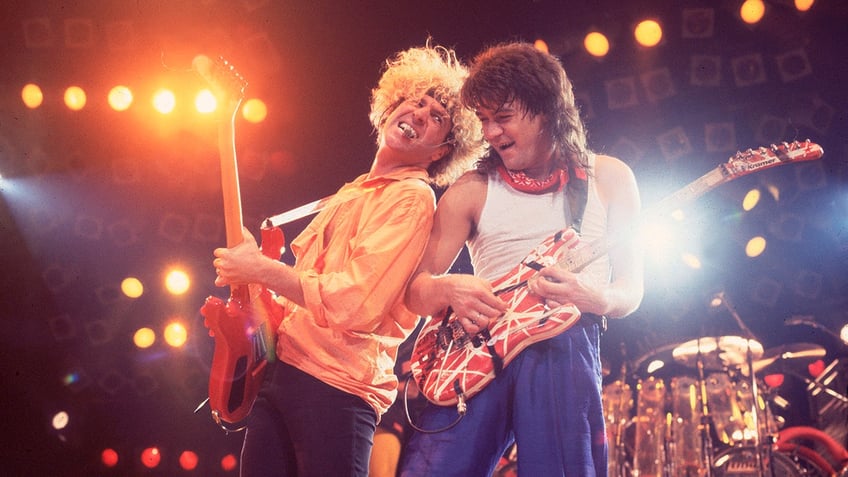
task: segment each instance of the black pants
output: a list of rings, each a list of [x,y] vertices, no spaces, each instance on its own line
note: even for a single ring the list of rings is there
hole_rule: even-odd
[[[287,364],[277,361],[269,370],[250,415],[242,451],[241,477],[342,477],[367,476],[377,417],[373,408],[360,398],[337,389]]]

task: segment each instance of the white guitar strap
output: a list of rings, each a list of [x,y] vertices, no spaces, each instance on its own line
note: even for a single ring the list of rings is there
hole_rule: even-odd
[[[271,228],[283,225],[319,212],[325,208],[334,195],[331,195],[317,200],[265,219],[262,226],[264,228]]]
[[[285,212],[266,218],[262,224],[262,228],[271,228],[280,226],[311,215],[316,214],[325,208],[336,195],[334,194],[300,206]],[[377,186],[365,190],[363,194],[349,194],[347,198],[338,203],[340,204],[361,197],[365,194],[370,193],[385,187],[388,183],[384,183]]]

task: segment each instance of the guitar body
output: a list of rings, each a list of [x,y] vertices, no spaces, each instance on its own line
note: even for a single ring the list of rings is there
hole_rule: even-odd
[[[222,421],[232,424],[240,422],[248,416],[263,381],[268,362],[275,360],[274,337],[283,317],[283,308],[274,298],[271,292],[257,284],[232,289],[230,298],[226,302],[217,297],[208,297],[201,309],[205,324],[214,340],[215,345],[209,380],[209,398],[213,419],[220,425]],[[262,230],[263,254],[272,258],[279,259],[283,244],[283,235],[278,228]]]
[[[511,362],[517,354],[532,344],[558,335],[573,326],[581,317],[580,311],[569,303],[555,309],[547,309],[540,297],[530,294],[526,286],[527,280],[543,267],[555,265],[576,273],[598,258],[604,255],[614,246],[639,233],[635,229],[616,241],[599,240],[576,247],[576,236],[566,229],[550,236],[509,273],[492,284],[494,292],[508,303],[507,312],[492,322],[489,329],[470,337],[451,310],[447,309],[439,316],[432,317],[423,327],[414,345],[411,360],[412,374],[422,394],[436,405],[452,405],[471,397],[492,381],[500,370]],[[664,199],[644,216],[670,212],[718,186],[749,173],[787,163],[814,160],[824,155],[820,145],[808,141],[779,144],[738,152],[726,162]]]
[[[457,404],[459,394],[471,397],[493,380],[499,371],[508,364],[524,349],[534,343],[556,336],[573,326],[580,319],[580,312],[571,304],[549,310],[539,296],[530,293],[525,282],[540,269],[561,261],[568,250],[577,244],[577,236],[572,230],[566,229],[551,236],[539,245],[509,273],[492,283],[497,295],[508,303],[508,311],[493,323],[487,331],[472,337],[465,333],[456,316],[449,309],[447,314],[433,317],[425,324],[416,340],[411,357],[412,374],[420,390],[429,401],[441,405]]]

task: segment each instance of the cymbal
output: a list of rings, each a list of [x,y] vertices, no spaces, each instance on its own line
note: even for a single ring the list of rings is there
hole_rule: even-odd
[[[753,368],[755,372],[759,372],[777,362],[787,360],[814,359],[824,357],[827,353],[824,347],[815,344],[807,343],[793,343],[769,349],[765,353],[762,359],[755,360],[753,363]]]
[[[672,357],[672,351],[678,345],[674,344],[668,344],[656,348],[630,362],[631,372],[635,372],[641,375],[646,374],[651,374],[651,370],[649,369],[654,361],[659,361],[666,365],[674,363],[674,359]]]
[[[714,370],[722,370],[728,368],[739,367],[747,362],[749,350],[753,361],[763,357],[763,347],[758,341],[737,336],[723,336],[721,337],[703,337],[678,345],[672,352],[673,358],[679,363],[692,367],[697,367],[699,360],[703,363],[705,369]]]

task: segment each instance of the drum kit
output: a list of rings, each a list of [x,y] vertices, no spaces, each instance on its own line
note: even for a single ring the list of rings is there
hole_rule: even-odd
[[[778,368],[810,362],[826,355],[824,348],[813,344],[802,343],[765,350],[758,340],[737,336],[703,337],[658,349],[634,361],[632,365],[639,373],[632,375],[635,389],[626,381],[626,364],[621,378],[604,386],[603,398],[609,448],[609,476],[614,477],[731,477],[748,476],[783,477],[836,475],[833,468],[824,468],[826,460],[807,447],[800,453],[795,445],[778,445],[784,433],[821,436],[814,429],[806,428],[807,432],[791,432],[793,428],[779,429],[780,420],[770,409],[778,396],[760,379]],[[671,369],[680,371],[675,375],[652,372],[653,363],[664,361],[676,364]]]

